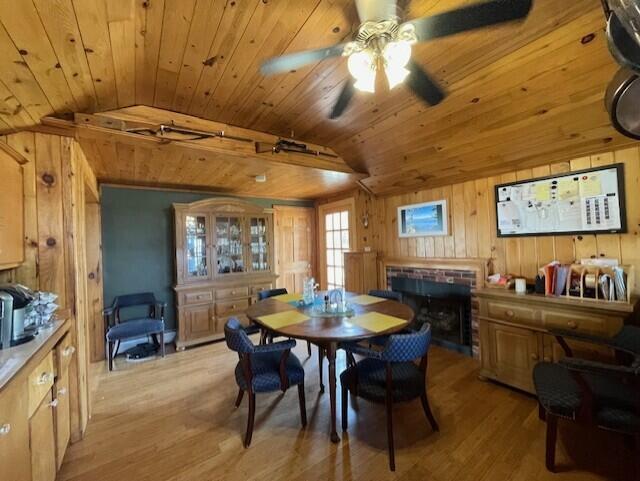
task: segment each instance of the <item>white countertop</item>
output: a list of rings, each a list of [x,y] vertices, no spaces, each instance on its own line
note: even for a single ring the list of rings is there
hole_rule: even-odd
[[[44,329],[40,329],[34,340],[28,342],[24,344],[6,349],[0,350],[0,390],[12,379],[51,338],[67,324],[67,320],[56,320],[51,327]]]

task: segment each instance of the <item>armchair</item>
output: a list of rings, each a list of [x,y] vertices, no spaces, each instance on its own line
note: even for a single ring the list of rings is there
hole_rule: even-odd
[[[108,357],[109,371],[113,371],[113,360],[116,355],[122,340],[144,336],[152,336],[155,344],[159,344],[162,358],[165,356],[164,335],[164,314],[167,303],[157,301],[153,293],[141,293],[129,295],[116,296],[111,306],[102,310],[105,323],[105,336],[108,347]],[[146,317],[135,316],[127,319],[121,318],[122,310],[129,308],[146,308]]]
[[[299,400],[301,421],[304,428],[307,424],[304,387],[304,370],[299,360],[290,350],[296,345],[295,340],[290,340],[255,346],[247,335],[238,319],[232,318],[227,321],[224,329],[226,343],[229,348],[238,353],[239,361],[235,368],[235,377],[239,390],[234,406],[239,407],[245,392],[249,395],[249,410],[247,426],[244,442],[245,449],[251,443],[255,414],[255,393],[260,392],[271,392],[279,390],[285,392],[290,386],[297,385]]]
[[[550,330],[551,334],[555,336],[567,356],[558,363],[542,362],[534,366],[533,377],[540,408],[540,417],[547,422],[546,445],[546,468],[553,473],[555,469],[555,450],[558,420],[562,418],[622,433],[640,443],[640,328],[632,326],[624,326],[619,333],[609,339],[591,335],[562,330]],[[565,338],[573,339],[607,346],[616,351],[618,360],[623,360],[622,364],[615,365],[581,359],[573,358],[571,349]],[[640,471],[640,465],[635,468]]]

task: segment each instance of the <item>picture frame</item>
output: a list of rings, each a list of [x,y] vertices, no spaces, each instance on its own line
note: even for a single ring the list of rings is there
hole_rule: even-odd
[[[449,235],[448,216],[447,203],[446,199],[402,206],[398,206],[398,234],[400,238],[414,237],[443,236]]]

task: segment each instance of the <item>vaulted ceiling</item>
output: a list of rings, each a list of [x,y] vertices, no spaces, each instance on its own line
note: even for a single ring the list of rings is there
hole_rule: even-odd
[[[443,184],[605,150],[628,142],[611,128],[603,104],[603,92],[617,68],[607,51],[600,0],[537,0],[526,22],[476,31],[416,46],[413,57],[445,86],[450,95],[437,107],[425,107],[403,85],[390,92],[380,81],[376,94],[358,94],[347,112],[337,121],[326,118],[348,73],[344,59],[333,59],[284,75],[263,78],[258,69],[262,60],[277,54],[328,45],[350,38],[358,25],[352,0],[0,0],[0,129],[6,131],[32,126],[46,115],[111,110],[137,104],[143,104],[287,137],[291,136],[333,148],[356,170],[369,172],[363,183],[376,194]],[[474,2],[461,0],[406,0],[407,19],[432,14]]]

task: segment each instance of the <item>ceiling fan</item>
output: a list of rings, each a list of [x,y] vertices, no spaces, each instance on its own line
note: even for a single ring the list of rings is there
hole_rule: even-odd
[[[361,24],[353,41],[318,49],[293,53],[266,60],[261,67],[261,72],[265,75],[287,72],[328,58],[342,56],[348,57],[348,68],[355,81],[349,80],[344,84],[330,115],[331,120],[337,118],[346,110],[356,89],[367,92],[374,92],[377,71],[381,66],[384,70],[391,90],[406,80],[410,89],[427,104],[434,105],[440,103],[447,93],[416,63],[411,58],[411,48],[413,44],[447,36],[470,30],[525,18],[530,10],[534,0],[494,0],[474,4],[432,16],[409,20],[402,23],[398,15],[396,0],[356,0],[356,5]]]

